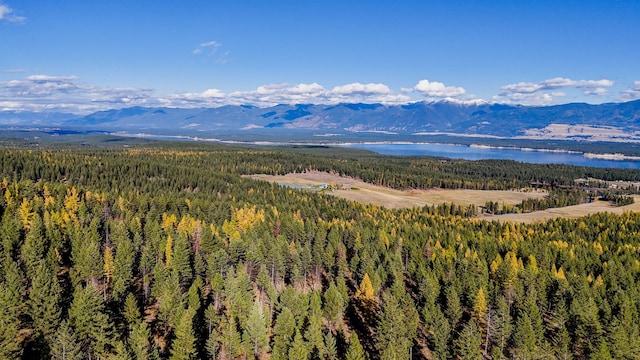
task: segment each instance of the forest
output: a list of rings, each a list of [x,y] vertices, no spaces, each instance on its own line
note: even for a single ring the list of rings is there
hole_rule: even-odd
[[[640,171],[552,165],[534,165],[502,160],[468,161],[421,157],[387,157],[365,152],[303,147],[263,148],[190,143],[152,142],[129,147],[113,146],[0,147],[0,359],[574,359],[639,359],[640,349],[640,214],[629,212],[619,215],[601,213],[577,219],[556,219],[530,224],[481,220],[452,205],[397,210],[350,202],[319,192],[293,189],[241,176],[255,173],[278,174],[316,170],[332,172],[399,189],[454,188],[491,189],[519,189],[535,183],[571,186],[576,178],[639,181]],[[614,193],[607,201],[627,200]]]

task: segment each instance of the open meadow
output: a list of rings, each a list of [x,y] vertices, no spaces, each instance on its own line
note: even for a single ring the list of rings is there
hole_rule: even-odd
[[[445,203],[482,206],[489,200],[511,205],[519,204],[523,199],[534,198],[540,199],[547,195],[547,191],[535,190],[524,190],[520,191],[453,189],[399,190],[367,183],[357,179],[319,171],[310,171],[302,173],[292,173],[284,175],[273,175],[257,174],[249,177],[285,185],[307,187],[318,189],[325,185],[331,189],[324,190],[327,194],[362,203],[383,206],[390,209],[430,206]],[[550,209],[527,213],[496,215],[480,214],[479,218],[490,220],[510,221],[530,223],[558,217],[575,218],[601,212],[620,214],[626,211],[640,211],[640,196],[635,196],[635,204],[617,207],[608,202],[600,201],[572,206]]]

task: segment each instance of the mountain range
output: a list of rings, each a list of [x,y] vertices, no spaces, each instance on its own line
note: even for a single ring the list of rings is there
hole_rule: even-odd
[[[21,111],[0,111],[0,127],[53,127],[63,129],[77,129],[158,134],[182,134],[191,136],[199,134],[210,136],[221,133],[250,134],[265,132],[284,135],[292,131],[303,132],[312,135],[334,136],[364,133],[375,133],[391,135],[452,134],[460,136],[550,138],[561,139],[635,141],[640,140],[640,100],[628,102],[593,105],[582,103],[574,103],[551,106],[520,106],[484,103],[476,104],[463,104],[451,102],[419,102],[403,105],[359,104],[317,105],[313,104],[279,105],[267,108],[244,105],[189,109],[184,108],[136,107],[100,111],[81,116],[67,113],[41,113]]]

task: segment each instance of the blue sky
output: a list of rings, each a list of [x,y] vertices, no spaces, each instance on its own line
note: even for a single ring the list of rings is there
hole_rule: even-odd
[[[83,112],[140,105],[151,106],[195,107],[246,104],[265,106],[281,103],[379,102],[393,104],[425,100],[481,101],[541,105],[575,102],[597,103],[640,99],[640,26],[640,1],[375,1],[294,0],[286,1],[176,1],[66,0],[0,0],[0,110],[22,110]]]

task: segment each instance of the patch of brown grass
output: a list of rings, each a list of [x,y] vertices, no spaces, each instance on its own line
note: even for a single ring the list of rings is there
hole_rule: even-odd
[[[548,194],[544,191],[514,191],[451,189],[410,190],[402,191],[370,184],[357,179],[319,171],[310,171],[303,173],[294,173],[276,176],[263,174],[251,175],[251,178],[284,184],[304,186],[317,186],[322,184],[345,185],[352,186],[351,190],[342,189],[325,191],[330,195],[357,202],[381,206],[391,209],[429,206],[447,203],[482,206],[488,201],[515,205],[528,198],[542,198]],[[558,217],[571,218],[576,218],[599,212],[608,212],[620,214],[626,211],[640,211],[640,196],[636,196],[634,204],[621,207],[612,206],[609,202],[596,201],[592,203],[544,210],[531,213],[519,214],[491,215],[478,215],[479,219],[508,221],[532,223]]]

